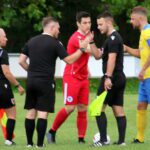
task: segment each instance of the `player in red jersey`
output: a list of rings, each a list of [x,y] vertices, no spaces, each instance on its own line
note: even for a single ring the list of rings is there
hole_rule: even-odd
[[[78,30],[75,32],[73,34],[70,38],[68,42],[67,50],[68,54],[72,54],[73,53],[78,49],[79,49],[79,42],[81,42],[87,38],[89,41],[89,45],[86,51],[77,61],[70,65],[66,65],[63,77],[63,83],[64,101],[65,107],[62,108],[57,114],[53,124],[51,128],[47,134],[48,143],[55,143],[55,138],[56,132],[58,129],[64,122],[67,118],[74,110],[77,106],[77,119],[78,139],[79,143],[85,143],[84,137],[85,137],[87,126],[87,110],[89,95],[89,89],[88,72],[88,68],[89,52],[91,52],[97,60],[101,55],[100,51],[96,48],[96,47],[93,41],[92,40],[90,31],[91,27],[91,21],[90,14],[82,11],[77,13],[76,18]]]

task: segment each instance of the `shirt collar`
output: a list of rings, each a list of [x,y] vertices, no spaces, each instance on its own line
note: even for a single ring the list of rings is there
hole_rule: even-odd
[[[146,24],[143,28],[143,30],[148,29],[146,28],[150,28],[150,24]]]

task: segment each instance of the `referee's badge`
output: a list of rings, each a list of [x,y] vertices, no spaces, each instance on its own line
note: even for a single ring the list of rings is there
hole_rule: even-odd
[[[3,85],[5,86],[3,87],[8,88],[8,85],[6,84]]]
[[[115,38],[115,36],[112,35],[111,38],[113,41]]]
[[[72,102],[73,101],[73,97],[72,96],[68,96],[67,99],[68,102]]]
[[[54,89],[55,88],[55,84],[52,84],[52,88]]]

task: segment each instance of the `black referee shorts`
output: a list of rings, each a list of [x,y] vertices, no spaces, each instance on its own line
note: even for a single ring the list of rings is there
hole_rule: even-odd
[[[27,109],[33,109],[33,108],[40,111],[50,112],[52,113],[54,112],[55,96],[55,83],[56,82],[45,79],[37,78],[28,78],[27,80],[26,93],[26,97],[25,104],[24,108]]]
[[[118,73],[114,75],[112,79],[112,83],[113,85],[111,90],[108,90],[108,93],[104,102],[104,104],[108,104],[110,106],[116,105],[119,106],[123,106],[124,102],[124,93],[126,82],[126,78],[124,74],[125,73]],[[100,95],[104,90],[104,82],[105,80],[103,76],[100,82],[98,90],[97,95]]]
[[[13,93],[11,87],[10,83],[8,82],[10,81],[4,80],[0,80],[0,108],[6,108],[4,109],[10,108],[14,106],[15,106],[15,102]]]

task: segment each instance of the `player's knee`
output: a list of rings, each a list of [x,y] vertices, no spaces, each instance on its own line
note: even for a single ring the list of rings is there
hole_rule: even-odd
[[[37,114],[36,110],[34,109],[30,109],[32,110],[28,110],[26,116],[26,118],[31,119],[35,119],[35,118]]]
[[[16,115],[8,114],[7,118],[8,116],[8,119],[10,119],[16,120]]]
[[[147,109],[147,105],[149,104],[145,103],[138,103],[137,108],[139,110],[146,110]]]
[[[75,109],[75,106],[66,106],[65,108],[68,114],[72,113]]]
[[[77,106],[78,110],[79,111],[87,111],[87,106],[85,105],[79,105]]]
[[[113,106],[113,111],[115,116],[124,116],[125,115],[123,107],[119,106],[115,106],[114,108]]]

